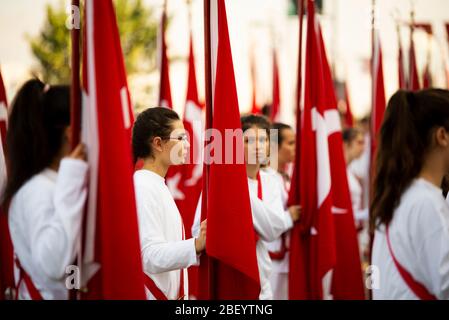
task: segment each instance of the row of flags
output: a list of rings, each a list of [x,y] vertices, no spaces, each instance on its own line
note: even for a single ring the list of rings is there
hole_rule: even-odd
[[[272,101],[270,107],[270,109],[266,111],[258,104],[257,99],[257,92],[256,69],[256,61],[254,57],[251,58],[251,69],[252,91],[252,95],[251,114],[264,114],[264,110],[266,114],[272,122],[279,122],[281,114],[280,87],[278,59],[276,50],[273,48],[272,55]]]
[[[408,54],[408,65],[405,64],[405,57],[400,35],[400,30],[399,25],[397,26],[398,48],[398,85],[400,89],[416,90],[428,88],[432,87],[431,61],[432,55],[431,44],[434,34],[432,26],[430,23],[416,23],[412,22],[409,26],[410,30],[410,42]],[[421,78],[418,71],[417,63],[414,36],[416,30],[421,30],[426,33],[428,40],[425,65],[422,74]],[[449,66],[446,59],[443,56],[443,62],[445,69],[446,82],[449,87]],[[449,42],[449,23],[445,25],[448,40]]]
[[[82,299],[144,299],[145,295],[138,234],[137,216],[132,178],[134,167],[131,157],[130,141],[133,118],[123,59],[112,1],[86,1],[83,55],[83,102],[81,140],[86,144],[90,169],[89,190],[82,241],[79,245],[78,264],[81,268],[83,290],[81,295]],[[335,298],[363,298],[360,264],[342,150],[338,116],[330,71],[325,54],[321,31],[314,17],[313,2],[309,0],[304,114],[299,141],[301,152],[295,167],[302,179],[293,181],[293,190],[290,201],[303,206],[303,220],[292,232],[290,280],[290,299],[323,299],[322,283],[324,275],[332,270],[332,293]],[[201,174],[194,175],[195,167],[182,166],[178,173],[185,177],[181,190],[189,185],[199,194],[201,184],[204,197],[202,215],[208,219],[206,252],[199,267],[197,295],[201,299],[257,299],[260,291],[259,271],[257,266],[256,247],[245,164],[213,164],[206,170],[206,183],[202,183]],[[240,117],[224,0],[210,1],[210,22],[213,26],[210,41],[214,49],[210,57],[213,104],[205,111],[212,115],[211,127],[223,133],[225,129],[240,129]],[[187,130],[192,130],[192,137],[196,137],[194,129],[188,125],[202,113],[196,90],[192,45],[190,41],[189,76],[189,87],[184,118]],[[193,206],[196,202],[189,203],[177,198],[188,231],[188,225],[193,218]],[[170,101],[166,90],[161,90],[161,101]],[[330,151],[336,158],[331,165],[329,157]],[[298,120],[302,113],[298,110]]]

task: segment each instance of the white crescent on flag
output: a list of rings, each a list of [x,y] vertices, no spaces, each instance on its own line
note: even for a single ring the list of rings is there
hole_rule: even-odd
[[[317,166],[321,170],[317,170],[317,174],[318,202],[318,208],[320,208],[323,203],[328,196],[330,192],[331,188],[331,177],[329,157],[328,136],[328,132],[325,119],[318,111],[316,107],[313,107],[311,115],[312,119],[312,130],[316,132],[317,160]]]
[[[81,140],[86,146],[88,156],[87,159],[89,166],[89,191],[87,203],[85,244],[82,262],[82,285],[86,285],[89,280],[98,270],[100,266],[95,261],[95,236],[96,224],[98,173],[99,153],[98,122],[96,108],[96,79],[95,72],[94,35],[93,30],[94,22],[93,1],[86,1],[86,37],[88,61],[87,66],[87,87],[89,95],[83,92],[82,111],[82,127]]]
[[[346,209],[340,208],[333,206],[332,206],[331,210],[333,214],[345,214],[349,211]]]

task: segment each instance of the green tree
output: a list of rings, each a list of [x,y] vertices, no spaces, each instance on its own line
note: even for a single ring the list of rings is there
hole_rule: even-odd
[[[114,2],[122,47],[128,76],[138,71],[144,71],[151,70],[155,65],[155,55],[157,43],[157,34],[158,22],[153,15],[153,11],[149,8],[145,7],[141,0],[115,0]],[[39,35],[34,38],[28,38],[32,52],[38,63],[36,73],[40,74],[45,82],[54,83],[70,83],[71,72],[70,65],[70,54],[71,50],[70,31],[66,26],[66,21],[68,17],[66,10],[66,1],[62,1],[56,6],[47,5],[46,10],[46,21]],[[81,26],[84,20],[81,19]]]

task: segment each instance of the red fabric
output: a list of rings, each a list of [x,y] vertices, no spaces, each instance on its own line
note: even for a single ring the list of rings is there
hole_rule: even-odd
[[[275,252],[269,251],[269,255],[272,260],[283,260],[288,250],[286,244],[286,235],[285,233],[281,235],[281,246],[280,250]]]
[[[414,26],[416,28],[422,29],[425,32],[430,35],[433,35],[432,26],[430,23],[415,23]]]
[[[279,71],[276,52],[274,50],[273,55],[273,94],[272,109],[270,115],[271,121],[274,122],[280,121],[280,92],[279,75]]]
[[[396,267],[402,278],[409,288],[419,299],[424,300],[438,300],[438,298],[429,292],[426,287],[414,279],[412,275],[402,266],[396,258],[393,252],[390,240],[389,233],[389,229],[387,225],[386,230],[386,235],[388,247],[391,256]]]
[[[256,95],[257,89],[256,70],[255,63],[254,55],[251,60],[251,74],[253,90],[252,93],[252,106],[251,113],[254,114],[260,114],[262,110],[261,111],[261,107],[257,104],[257,93]]]
[[[339,126],[338,117],[335,117],[335,129],[328,133],[329,153],[332,157],[330,164],[332,192],[333,218],[335,231],[336,249],[336,263],[332,278],[332,292],[333,298],[337,300],[348,299],[352,300],[365,298],[358,242],[347,176],[346,162],[344,157],[343,148],[343,141],[341,131]],[[321,30],[319,30],[321,49],[321,54],[325,86],[324,95],[327,94],[325,106],[328,112],[334,111],[334,115],[338,115],[337,102],[333,88],[333,83],[330,70],[326,56]]]
[[[9,231],[8,222],[8,218],[7,214],[3,210],[3,208],[0,208],[0,291],[0,300],[6,299],[5,295],[5,291],[9,288],[14,288],[15,285],[14,280],[14,270],[13,265],[14,257],[12,244]]]
[[[146,287],[156,299],[157,300],[168,300],[168,299],[164,293],[159,289],[155,283],[148,275],[144,274],[145,281],[145,285]]]
[[[0,301],[6,298],[4,295],[7,288],[14,288],[13,260],[13,250],[9,232],[8,221],[7,215],[3,207],[0,207],[0,291]],[[5,109],[0,110],[0,114],[3,114],[7,118],[7,101],[5,89],[1,73],[0,71],[0,107]],[[1,135],[0,143],[2,143],[3,150],[6,154],[6,141],[7,119],[1,118],[0,119],[0,137]],[[1,163],[2,166],[6,166],[6,163]]]
[[[430,88],[432,87],[432,77],[430,71],[430,69],[429,60],[426,65],[423,77],[423,89]]]
[[[301,130],[300,143],[301,148],[299,164],[296,160],[289,202],[291,204],[302,204],[302,216],[291,232],[289,286],[289,299],[323,299],[322,280],[325,274],[335,266],[336,260],[334,228],[333,219],[331,211],[332,201],[330,187],[329,157],[328,153],[326,128],[323,124],[324,116],[328,103],[328,97],[322,93],[326,91],[322,59],[322,54],[316,25],[313,1],[309,0],[307,5],[308,15],[306,50],[306,62],[303,121]],[[295,177],[299,169],[301,178],[298,182]]]
[[[354,123],[354,120],[353,115],[351,109],[351,105],[350,101],[348,84],[349,83],[345,82],[345,88],[344,86],[345,92],[346,108],[345,119],[345,123],[347,127],[353,127]]]
[[[156,299],[157,300],[169,300],[166,296],[155,283],[145,272],[144,274],[144,280],[146,288],[147,288]],[[184,269],[180,269],[180,284],[178,296],[178,300],[183,300],[185,295],[184,292]],[[185,231],[183,226],[182,231],[183,231],[182,240],[185,240]]]
[[[113,4],[109,1],[86,1],[86,39],[83,63],[86,71],[84,87],[88,96],[88,106],[84,110],[90,118],[89,110],[94,110],[97,118],[98,150],[98,170],[90,166],[91,174],[97,176],[97,185],[90,185],[89,198],[96,192],[96,203],[87,214],[95,216],[95,236],[84,233],[84,250],[94,248],[94,256],[90,258],[83,255],[84,269],[94,262],[99,264],[100,268],[87,284],[88,292],[82,298],[89,299],[146,299],[139,240],[136,206],[133,183],[133,164],[131,154],[131,128],[133,117],[127,84],[126,75]],[[92,160],[94,152],[94,144],[88,150],[88,159]],[[89,135],[88,144],[93,142],[94,138],[86,131],[85,135]],[[85,126],[83,130],[88,130]],[[87,222],[84,227],[88,227]]]
[[[262,183],[261,181],[260,170],[257,174],[257,195],[260,200],[263,200],[263,194]]]
[[[19,271],[19,280],[17,284],[16,291],[16,300],[18,300],[19,293],[19,289],[22,283],[22,281],[25,283],[27,290],[30,296],[31,300],[43,300],[42,296],[38,290],[35,286],[31,278],[23,268],[20,263],[18,259],[16,257],[16,266],[18,267]]]
[[[398,75],[399,89],[406,89],[407,85],[406,84],[406,80],[404,66],[402,44],[401,46],[400,38],[398,41],[399,48],[398,59]]]
[[[206,212],[208,228],[207,233],[206,251],[209,258],[206,267],[200,264],[199,279],[206,279],[200,283],[201,291],[206,294],[199,299],[258,299],[260,288],[259,273],[257,264],[256,247],[249,195],[248,184],[245,164],[237,164],[235,159],[232,164],[222,164],[212,163],[209,170],[207,198],[203,197],[203,208]],[[214,103],[214,109],[212,127],[225,136],[225,129],[241,129],[238,103],[230,44],[224,0],[218,0],[218,41]],[[236,154],[243,151],[243,144],[233,143],[233,149],[234,159]],[[224,157],[226,150],[226,146],[224,142],[220,150]]]
[[[169,68],[169,63],[167,53],[167,49],[165,37],[166,24],[166,9],[164,5],[164,8],[161,21],[160,30],[160,76],[159,99],[159,106],[170,108],[173,108],[172,101],[170,85]]]
[[[202,187],[202,179],[201,138],[203,129],[202,118],[202,113],[203,107],[199,100],[198,96],[192,36],[190,34],[190,42],[188,82],[186,101],[183,120],[184,126],[188,134],[190,146],[188,160],[185,165],[180,166],[181,177],[179,181],[178,188],[184,195],[184,199],[175,199],[177,205],[183,218],[187,239],[192,237],[191,230],[193,223],[195,213]],[[198,290],[197,286],[198,282],[198,267],[193,266],[188,269],[189,279],[189,294],[196,297],[198,294]]]
[[[0,109],[0,129],[1,141],[0,141],[3,145],[4,149],[6,145],[6,139],[7,119],[7,113],[6,115],[7,109],[7,100],[6,93],[2,76],[0,69],[0,106],[3,110]],[[4,114],[5,118],[2,117]]]
[[[378,38],[378,34],[375,38],[375,47],[373,61],[373,79],[372,102],[372,107],[371,146],[371,159],[374,159],[376,153],[377,145],[377,136],[381,126],[383,119],[386,106],[385,92],[384,83],[383,70],[382,51],[379,36]]]
[[[409,51],[409,72],[408,89],[413,91],[420,90],[419,77],[416,60],[415,51],[413,37],[412,38],[411,43]]]

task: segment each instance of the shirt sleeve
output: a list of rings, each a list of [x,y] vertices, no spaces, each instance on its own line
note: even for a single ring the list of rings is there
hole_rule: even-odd
[[[418,246],[418,257],[420,262],[418,266],[421,271],[420,277],[425,277],[426,283],[430,283],[431,287],[426,288],[432,292],[440,299],[445,300],[449,300],[449,231],[448,226],[449,208],[446,209],[444,213],[437,212],[443,208],[436,208],[435,203],[423,203],[421,209],[424,209],[420,218],[421,222],[417,224],[419,229],[425,226],[426,230],[421,230],[422,237]]]
[[[175,241],[167,241],[162,233],[163,227],[161,217],[162,213],[159,212],[159,208],[152,201],[148,196],[149,192],[145,192],[144,189],[137,187],[136,189],[137,205],[139,221],[139,229],[141,245],[141,253],[145,272],[152,274],[156,274],[186,268],[193,265],[197,265],[199,262],[195,247],[195,239],[193,238],[187,240]]]
[[[35,190],[28,195],[26,212],[29,214],[29,229],[31,237],[31,254],[33,263],[39,266],[44,273],[50,278],[55,279],[61,279],[65,274],[66,267],[74,262],[81,234],[82,215],[87,194],[86,183],[88,165],[84,161],[66,158],[61,161],[54,193],[39,192],[39,190]]]
[[[256,195],[250,192],[250,198],[252,213],[254,227],[261,238],[266,241],[272,241],[278,238],[283,233],[292,228],[293,222],[289,213],[284,210],[282,202],[281,193],[277,183],[266,183],[264,187],[269,187],[268,192],[263,192],[264,200],[260,200]]]
[[[192,231],[191,229],[192,235],[195,238],[199,236],[201,221],[202,200],[202,194],[201,192],[198,202],[197,207],[195,212],[194,221],[192,225]]]

